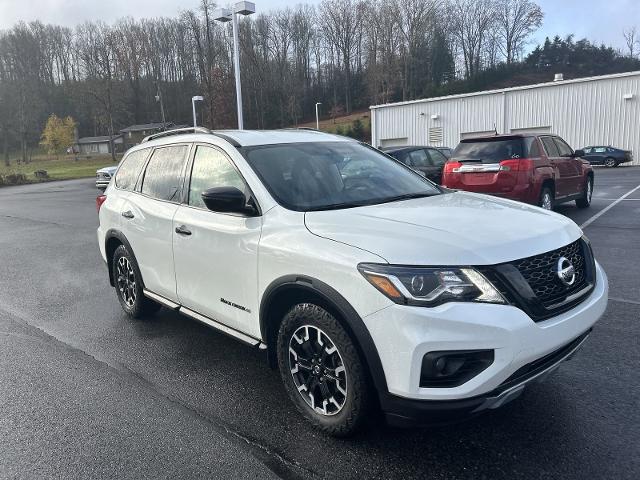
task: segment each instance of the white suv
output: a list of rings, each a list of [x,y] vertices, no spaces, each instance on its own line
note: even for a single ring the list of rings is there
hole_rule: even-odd
[[[361,425],[372,408],[380,408],[394,425],[445,421],[497,407],[518,396],[526,385],[553,370],[579,348],[607,306],[608,286],[606,275],[593,256],[589,242],[571,220],[553,212],[503,199],[439,188],[401,163],[357,141],[312,131],[221,131],[191,129],[154,135],[128,152],[99,203],[98,243],[122,308],[134,319],[157,311],[161,305],[178,311],[266,352],[270,364],[279,368],[289,397],[305,417],[328,433],[345,436]]]

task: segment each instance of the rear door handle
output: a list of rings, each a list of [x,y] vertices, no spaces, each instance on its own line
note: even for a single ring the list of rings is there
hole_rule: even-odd
[[[129,210],[121,213],[122,216],[128,219],[132,219],[134,218],[134,214]]]
[[[178,234],[185,236],[190,236],[192,233],[186,226],[182,225],[178,227],[176,227],[175,232]]]

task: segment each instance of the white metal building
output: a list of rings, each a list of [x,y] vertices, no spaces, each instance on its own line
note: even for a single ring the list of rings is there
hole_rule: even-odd
[[[461,139],[483,134],[502,133],[553,133],[561,136],[575,149],[593,145],[609,145],[634,151],[634,164],[640,164],[640,71],[626,73],[592,77],[465,94],[372,106],[371,117],[372,145],[379,147],[409,145],[422,145],[455,147]]]

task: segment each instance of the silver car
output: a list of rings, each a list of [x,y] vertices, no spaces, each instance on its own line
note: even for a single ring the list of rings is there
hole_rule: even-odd
[[[107,167],[97,170],[96,175],[96,187],[100,189],[106,189],[112,177],[115,173],[118,167],[117,165],[115,166],[111,166]]]

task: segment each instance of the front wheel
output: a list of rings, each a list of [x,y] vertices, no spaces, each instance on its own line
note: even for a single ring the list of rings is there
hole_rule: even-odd
[[[309,303],[302,303],[294,306],[285,316],[279,330],[277,346],[279,367],[284,385],[290,398],[302,415],[318,428],[331,435],[342,437],[353,434],[365,420],[369,403],[369,394],[364,365],[351,338],[335,317],[320,306]]]
[[[593,191],[593,178],[589,176],[585,184],[582,197],[576,200],[576,206],[579,208],[588,208],[591,203]]]

